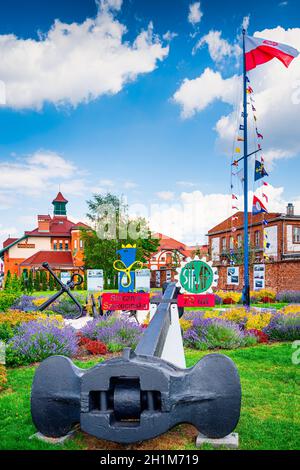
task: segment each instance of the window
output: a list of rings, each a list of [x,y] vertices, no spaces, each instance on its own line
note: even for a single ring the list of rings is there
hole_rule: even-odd
[[[80,240],[80,249],[84,248],[83,247],[83,240]]]
[[[68,251],[69,249],[69,241],[66,240],[65,243],[65,250]]]
[[[232,237],[230,237],[230,249],[233,250],[234,248],[234,238]]]
[[[227,244],[226,238],[224,238],[226,237],[222,238],[222,252],[226,252]]]
[[[242,235],[238,235],[237,238],[237,244],[238,248],[241,248],[242,246]]]
[[[53,244],[53,248],[56,252],[57,250],[57,240],[54,240]]]
[[[300,227],[293,227],[293,243],[300,243]]]
[[[260,231],[255,231],[254,238],[255,236],[255,248],[260,248]]]
[[[78,246],[77,241],[75,238],[74,243],[74,249],[76,250]]]
[[[59,250],[62,251],[63,249],[63,242],[61,239],[59,242]]]

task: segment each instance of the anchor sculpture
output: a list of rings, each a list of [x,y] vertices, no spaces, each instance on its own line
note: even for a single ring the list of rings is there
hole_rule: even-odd
[[[182,423],[191,423],[204,435],[211,438],[221,438],[231,433],[239,421],[241,401],[241,390],[238,372],[231,359],[221,354],[210,354],[199,361],[194,367],[186,369],[179,319],[177,301],[179,290],[175,283],[170,283],[165,288],[165,292],[159,302],[151,304],[150,312],[152,319],[135,350],[126,349],[121,357],[103,362],[88,370],[83,370],[75,366],[70,359],[59,356],[50,357],[40,364],[36,372],[33,383],[31,397],[31,411],[34,424],[40,433],[50,437],[63,437],[78,423],[83,431],[100,439],[127,444],[145,440],[161,435],[176,425]]]

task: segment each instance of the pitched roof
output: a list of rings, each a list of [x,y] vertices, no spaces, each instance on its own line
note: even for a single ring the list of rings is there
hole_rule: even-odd
[[[58,192],[57,196],[56,197],[52,202],[52,203],[59,202],[63,202],[68,203],[68,200],[65,199],[61,192]]]
[[[28,236],[43,236],[43,237],[52,236],[71,237],[71,230],[75,229],[79,229],[81,227],[86,228],[90,228],[89,226],[81,222],[75,224],[75,223],[71,221],[66,217],[55,216],[50,220],[49,232],[40,232],[38,227],[31,231],[27,231],[24,233]]]
[[[73,267],[74,265],[71,251],[39,251],[21,263],[20,266],[41,266],[44,262],[48,262],[52,267]]]
[[[18,238],[7,238],[3,243],[3,248],[4,248],[8,246],[19,240]]]
[[[248,221],[249,227],[258,224],[262,224],[264,220],[270,220],[281,216],[281,213],[267,213],[269,214],[264,213],[255,215],[252,215],[252,213],[248,213]],[[208,231],[208,235],[218,232],[222,232],[231,231],[232,225],[232,217],[230,217],[223,221]],[[234,222],[234,226],[238,229],[243,228],[244,214],[241,210],[233,215],[238,219]]]
[[[159,246],[160,250],[177,250],[179,251],[187,257],[192,255],[196,248],[199,248],[197,247],[189,246],[170,237],[164,235],[160,233],[156,233],[154,236],[160,240],[160,244]]]

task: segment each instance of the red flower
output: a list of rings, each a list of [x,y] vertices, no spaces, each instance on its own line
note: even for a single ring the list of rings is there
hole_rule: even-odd
[[[108,351],[106,345],[103,343],[99,341],[95,340],[96,341],[91,340],[87,340],[89,341],[85,342],[84,347],[90,354],[95,355],[103,355],[107,354]]]
[[[268,335],[261,331],[256,329],[249,329],[251,330],[247,330],[247,332],[252,334],[256,336],[260,344],[267,344],[269,342],[269,338]]]

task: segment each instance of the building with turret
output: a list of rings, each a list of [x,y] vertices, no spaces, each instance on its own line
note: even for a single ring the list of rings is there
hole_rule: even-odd
[[[37,227],[33,230],[24,232],[22,236],[18,238],[9,238],[3,242],[3,247],[0,251],[0,258],[4,264],[4,274],[6,275],[9,270],[12,275],[16,273],[19,277],[24,270],[37,270],[42,268],[42,264],[47,261],[55,271],[76,271],[84,265],[84,250],[83,241],[81,238],[81,228],[90,228],[82,222],[75,223],[68,219],[67,212],[67,206],[68,202],[64,197],[60,191],[52,202],[54,208],[53,215],[37,215]]]

